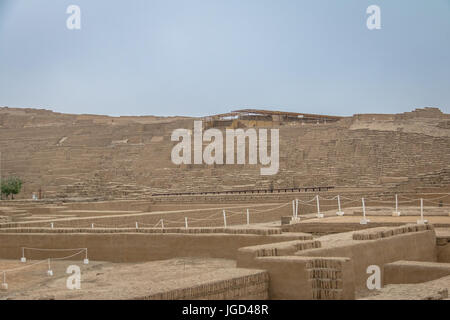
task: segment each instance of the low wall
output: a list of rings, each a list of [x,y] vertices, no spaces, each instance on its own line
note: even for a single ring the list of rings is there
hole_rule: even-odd
[[[384,284],[400,284],[421,283],[441,278],[450,274],[450,263],[437,263],[429,262],[407,261],[395,261],[397,262],[389,263],[384,265]]]
[[[134,299],[143,300],[229,300],[268,300],[269,274],[265,271],[252,271],[248,270],[249,275],[241,276],[230,278],[225,275],[218,275],[219,279],[211,282],[196,284],[189,287],[183,287],[142,297],[137,297]]]
[[[368,266],[373,265],[380,266],[383,278],[383,265],[400,260],[429,261],[433,262],[437,261],[436,238],[434,230],[427,230],[425,231],[412,232],[374,240],[354,240],[349,244],[333,246],[334,247],[305,250],[297,252],[296,255],[300,256],[335,257],[347,257],[351,259],[356,288],[366,288],[366,281],[369,275],[366,272]]]
[[[176,257],[203,257],[237,259],[237,248],[268,243],[304,239],[304,235],[263,235],[241,234],[168,234],[134,233],[66,233],[44,234],[22,233],[0,233],[0,259],[19,259],[21,255],[21,247],[65,249],[70,248],[88,248],[89,258],[93,260],[116,262],[139,262],[168,259]],[[30,259],[44,259],[49,257],[48,252],[40,253],[34,251]]]
[[[302,250],[321,247],[321,243],[317,241],[308,238],[301,240],[286,241],[281,243],[272,243],[240,248],[237,255],[237,264],[240,266],[251,267],[253,264],[255,259],[260,257],[279,256],[293,256],[297,251]]]
[[[120,210],[129,211],[150,211],[151,207],[152,201],[127,200],[120,200],[116,201],[102,201],[80,202],[68,202],[63,204],[72,210],[103,210],[122,211]]]
[[[271,299],[350,299],[354,299],[354,288],[351,264],[349,258],[342,258],[302,257],[294,256],[295,252],[321,247],[320,241],[314,240],[297,240],[279,243],[265,244],[255,246],[240,248],[238,251],[237,266],[239,267],[264,269],[268,271],[270,276],[269,295]]]
[[[238,260],[238,267],[244,267],[262,269],[266,270],[269,274],[270,279],[269,288],[269,299],[317,300],[328,299],[354,299],[354,293],[353,278],[351,274],[350,259],[344,258],[319,258],[288,256],[270,256],[268,257],[259,257],[245,263],[242,261]]]
[[[276,228],[247,228],[249,229],[241,228],[163,228],[106,228],[7,228],[3,229],[0,229],[0,233],[10,233],[55,234],[53,233],[61,234],[82,233],[99,234],[103,234],[107,233],[111,234],[130,233],[141,233],[164,234],[224,234],[222,233],[231,234],[243,234],[266,235],[282,235],[281,230]],[[304,234],[300,238],[308,239],[312,239],[312,235]],[[298,238],[302,235],[298,233],[294,235]],[[291,238],[292,235],[285,235]]]
[[[447,233],[443,234],[440,232],[437,236],[437,258],[438,262],[443,262],[450,263],[450,233]]]
[[[450,243],[448,243],[444,245],[439,245],[437,248],[437,261],[439,262],[450,263]]]
[[[363,225],[359,223],[355,223],[351,222],[347,223],[335,222],[326,222],[326,218],[325,221],[319,222],[297,223],[289,225],[282,225],[282,232],[302,232],[316,234],[330,234],[361,230],[368,229],[376,227],[388,227],[401,226],[405,224],[404,222],[400,222],[396,223],[390,222],[380,223],[372,222],[369,224]]]
[[[185,227],[185,217],[187,217],[189,227],[216,227],[224,225],[224,221],[221,207],[215,208],[193,209],[193,212],[186,208],[179,211],[165,212],[156,212],[130,213],[119,215],[108,215],[89,217],[55,218],[43,220],[6,223],[0,224],[0,228],[23,227],[49,227],[52,222],[55,227],[90,227],[92,223],[99,227],[111,227],[115,226],[120,227],[126,226],[131,228],[137,222],[143,226],[155,226],[162,218],[166,227]],[[275,203],[258,207],[250,207],[249,216],[250,223],[257,223],[273,221],[278,221],[282,215],[292,215],[292,207],[288,204],[279,204]],[[243,225],[247,223],[246,206],[242,206],[241,208],[227,207],[226,212],[228,226],[235,225]]]

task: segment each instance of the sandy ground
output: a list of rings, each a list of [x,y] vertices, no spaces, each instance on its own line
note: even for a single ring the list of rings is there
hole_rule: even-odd
[[[0,260],[0,283],[3,283],[3,270],[9,270],[14,269],[16,270],[6,272],[6,282],[9,286],[7,291],[0,290],[0,299],[4,299],[8,297],[19,295],[35,288],[45,287],[47,283],[55,279],[63,277],[65,280],[69,275],[65,273],[70,265],[76,265],[80,267],[82,273],[90,269],[94,269],[106,263],[91,261],[88,265],[84,265],[81,259],[79,260],[74,260],[50,261],[50,268],[53,272],[53,277],[48,276],[47,271],[49,270],[48,261],[44,261],[40,263],[36,260],[29,260],[25,263],[22,263],[18,260]]]
[[[235,260],[200,258],[178,258],[174,259],[134,264],[122,264],[103,262],[91,262],[88,266],[84,266],[81,261],[64,261],[53,267],[54,277],[46,276],[46,264],[38,266],[29,272],[18,272],[14,275],[8,275],[7,280],[9,287],[9,291],[0,291],[0,299],[128,299],[144,297],[157,293],[184,287],[190,287],[194,285],[236,276],[251,274],[255,270],[235,268]],[[65,273],[66,267],[74,263],[81,267],[81,290],[67,290],[66,282],[69,275]],[[22,266],[20,262],[2,260],[0,264],[0,269]]]
[[[450,228],[435,228],[436,235],[437,237],[450,238]]]
[[[450,291],[450,276],[445,277],[427,282],[416,284],[394,284],[388,285],[379,290],[373,291],[368,297],[361,297],[361,299],[372,300],[443,300],[441,299],[449,300],[448,295]]]

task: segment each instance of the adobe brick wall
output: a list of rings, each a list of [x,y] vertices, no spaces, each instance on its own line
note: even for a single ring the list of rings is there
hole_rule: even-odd
[[[420,283],[429,281],[441,278],[450,274],[450,263],[423,262],[415,261],[395,261],[397,262],[389,263],[384,265],[384,285],[391,284],[397,284]]]
[[[368,266],[373,265],[380,266],[383,278],[383,266],[387,263],[394,262],[400,260],[425,261],[437,262],[436,236],[434,230],[427,230],[418,232],[408,233],[397,235],[391,237],[372,240],[356,240],[351,244],[329,248],[322,248],[300,251],[295,254],[300,256],[335,257],[347,257],[351,259],[356,288],[365,288],[368,276],[366,272]]]
[[[295,235],[271,235],[267,236],[247,234],[160,234],[126,233],[113,234],[103,233],[74,233],[70,234],[64,233],[50,234],[26,233],[0,233],[0,259],[21,259],[21,247],[44,248],[88,248],[89,257],[93,260],[116,262],[139,262],[168,259],[178,257],[203,257],[236,259],[238,248],[242,247],[275,242],[294,240],[300,237]],[[32,259],[43,259],[48,258],[48,253],[33,252]]]
[[[447,124],[449,116],[435,110],[419,110],[399,115],[358,115],[333,123],[317,125],[313,124],[280,127],[280,172],[274,177],[262,177],[259,173],[260,166],[224,165],[193,165],[175,166],[170,159],[171,149],[175,143],[170,141],[171,132],[178,128],[192,129],[194,118],[170,117],[113,117],[88,115],[75,115],[55,113],[47,110],[0,108],[0,148],[2,152],[2,175],[18,175],[26,182],[21,197],[30,199],[32,192],[37,192],[41,187],[46,198],[59,197],[107,197],[124,198],[147,197],[156,192],[179,192],[246,188],[267,189],[272,183],[275,188],[280,187],[327,185],[368,187],[382,185],[386,187],[396,186],[396,182],[416,177],[420,174],[437,173],[417,180],[426,186],[435,187],[443,186],[441,177],[448,177],[448,172],[441,171],[448,166],[450,158]],[[398,178],[390,181],[387,177]]]

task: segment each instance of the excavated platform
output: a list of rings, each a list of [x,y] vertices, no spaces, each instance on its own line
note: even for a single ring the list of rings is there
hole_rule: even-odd
[[[61,261],[54,264],[54,277],[46,276],[46,264],[28,273],[21,272],[14,276],[8,277],[9,291],[0,291],[0,299],[62,299],[93,300],[116,299],[166,299],[189,298],[194,299],[225,298],[268,299],[268,277],[265,271],[237,268],[234,260],[202,258],[176,258],[172,259],[135,264],[116,264],[104,262],[94,262],[87,266],[83,265],[81,261]],[[65,270],[69,264],[75,264],[81,267],[81,290],[69,290],[66,285],[68,275]],[[0,269],[6,267],[10,268],[23,266],[20,262],[2,260],[0,264]]]

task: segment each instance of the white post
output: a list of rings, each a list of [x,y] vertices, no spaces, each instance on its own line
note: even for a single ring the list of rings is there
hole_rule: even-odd
[[[135,222],[135,225],[136,229],[140,229],[139,228],[138,222]]]
[[[365,203],[365,201],[363,197],[362,200],[362,206],[363,214],[363,218],[360,222],[360,224],[364,225],[370,222],[370,220],[366,219]]]
[[[188,220],[186,216],[185,218],[185,227],[187,230],[188,226]]]
[[[320,213],[320,206],[319,199],[319,195],[316,195],[317,207],[317,218],[323,218],[324,216],[324,215]]]
[[[421,198],[420,201],[420,209],[421,219],[417,221],[417,224],[425,224],[429,221],[425,220],[424,221],[423,206],[423,198]]]
[[[250,223],[249,210],[248,208],[246,212],[247,220],[247,225],[251,224]]]
[[[52,221],[51,223],[51,229],[55,228],[54,227],[54,223]]]
[[[89,264],[88,254],[88,250],[89,249],[85,248],[85,258],[83,262],[85,263],[83,264],[87,264],[85,265]]]
[[[24,252],[25,249],[22,247],[22,254],[21,261],[22,263],[26,263],[26,258]]]
[[[295,200],[292,200],[292,210],[293,214],[292,215],[292,219],[295,219],[296,218],[295,213]]]
[[[161,228],[164,229],[164,221],[165,220],[161,219]]]
[[[226,214],[225,210],[223,210],[224,225],[225,229],[227,227]]]
[[[337,195],[338,205],[338,212],[335,213],[339,216],[343,216],[344,214],[344,213],[341,209],[340,195]]]
[[[393,216],[400,216],[400,212],[398,210],[398,196],[399,195],[395,194],[395,211],[393,212]]]
[[[423,217],[423,199],[422,198],[420,199],[421,211],[420,209],[421,215],[421,220],[423,221],[424,220]]]
[[[294,200],[292,200],[292,209],[293,211],[292,216],[291,223],[294,222],[296,222],[298,220],[297,216],[298,204],[298,200],[296,199]]]
[[[48,276],[53,276],[53,271],[51,270],[50,259],[49,257],[48,262],[48,270],[47,272]]]
[[[8,290],[8,284],[6,282],[6,273],[7,272],[3,271],[3,281],[1,285],[1,289],[5,291]]]
[[[94,229],[94,223],[92,223],[91,226],[92,229]]]

